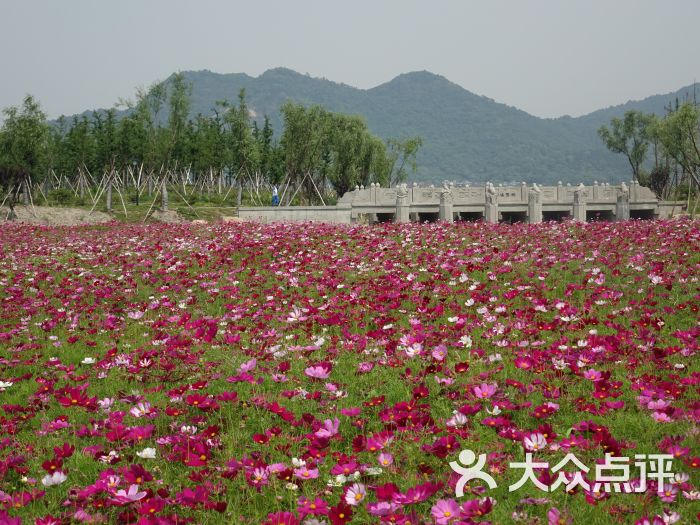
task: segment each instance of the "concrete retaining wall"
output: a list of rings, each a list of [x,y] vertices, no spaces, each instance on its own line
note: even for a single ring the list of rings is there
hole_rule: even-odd
[[[307,221],[316,222],[341,223],[352,223],[351,218],[352,206],[319,206],[257,207],[240,207],[238,211],[239,218],[247,220],[252,220],[262,222],[303,222]]]

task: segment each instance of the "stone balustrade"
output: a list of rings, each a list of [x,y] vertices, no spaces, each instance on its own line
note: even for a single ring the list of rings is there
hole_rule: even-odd
[[[370,222],[385,221],[404,222],[430,220],[481,220],[491,223],[504,221],[538,223],[543,221],[570,218],[577,221],[601,220],[618,221],[634,218],[663,218],[680,211],[680,204],[660,202],[651,190],[633,181],[628,184],[612,185],[605,183],[584,186],[559,183],[555,186],[540,186],[536,184],[496,185],[489,182],[478,185],[456,185],[446,183],[439,187],[402,184],[392,188],[385,188],[373,183],[366,187],[358,186],[341,197],[335,207],[302,207],[291,207],[239,208],[239,216],[267,221],[312,220],[338,222],[353,222],[369,217]]]

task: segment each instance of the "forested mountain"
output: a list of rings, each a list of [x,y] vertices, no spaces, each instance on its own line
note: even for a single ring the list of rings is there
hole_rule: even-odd
[[[474,94],[442,77],[425,71],[403,74],[382,85],[366,90],[300,74],[288,69],[279,68],[270,70],[255,78],[244,74],[220,74],[207,71],[183,72],[185,79],[192,84],[191,114],[212,115],[217,100],[235,101],[240,89],[244,87],[249,106],[258,120],[268,115],[278,133],[281,129],[279,108],[287,100],[309,104],[320,104],[330,111],[361,115],[365,118],[371,131],[383,138],[421,136],[424,144],[418,155],[419,171],[412,179],[426,182],[457,181],[534,181],[542,183],[607,181],[616,182],[631,178],[626,158],[609,152],[597,134],[597,129],[630,108],[664,115],[664,107],[693,96],[692,85],[667,95],[659,95],[594,112],[578,118],[541,119],[517,109]]]

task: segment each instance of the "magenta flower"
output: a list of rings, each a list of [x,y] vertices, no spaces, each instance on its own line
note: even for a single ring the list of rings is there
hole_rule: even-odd
[[[560,510],[553,506],[547,513],[548,525],[570,525],[574,520],[569,516],[562,514]]]

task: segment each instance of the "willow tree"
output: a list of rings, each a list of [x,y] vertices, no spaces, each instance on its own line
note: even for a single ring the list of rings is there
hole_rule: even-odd
[[[38,179],[44,176],[46,149],[49,132],[45,114],[41,109],[39,104],[31,95],[27,95],[23,101],[21,108],[15,107],[8,108],[3,111],[5,119],[3,126],[0,130],[0,191],[2,195],[0,202],[6,198],[13,216],[14,196],[20,186],[26,203],[29,198],[32,178]]]
[[[284,125],[284,130],[280,142],[283,152],[285,171],[285,188],[281,197],[283,202],[289,204],[299,191],[303,200],[310,203],[317,202],[316,196],[320,196],[314,177],[322,171],[327,144],[331,133],[331,123],[330,113],[319,106],[306,107],[302,105],[288,101],[281,108]]]

